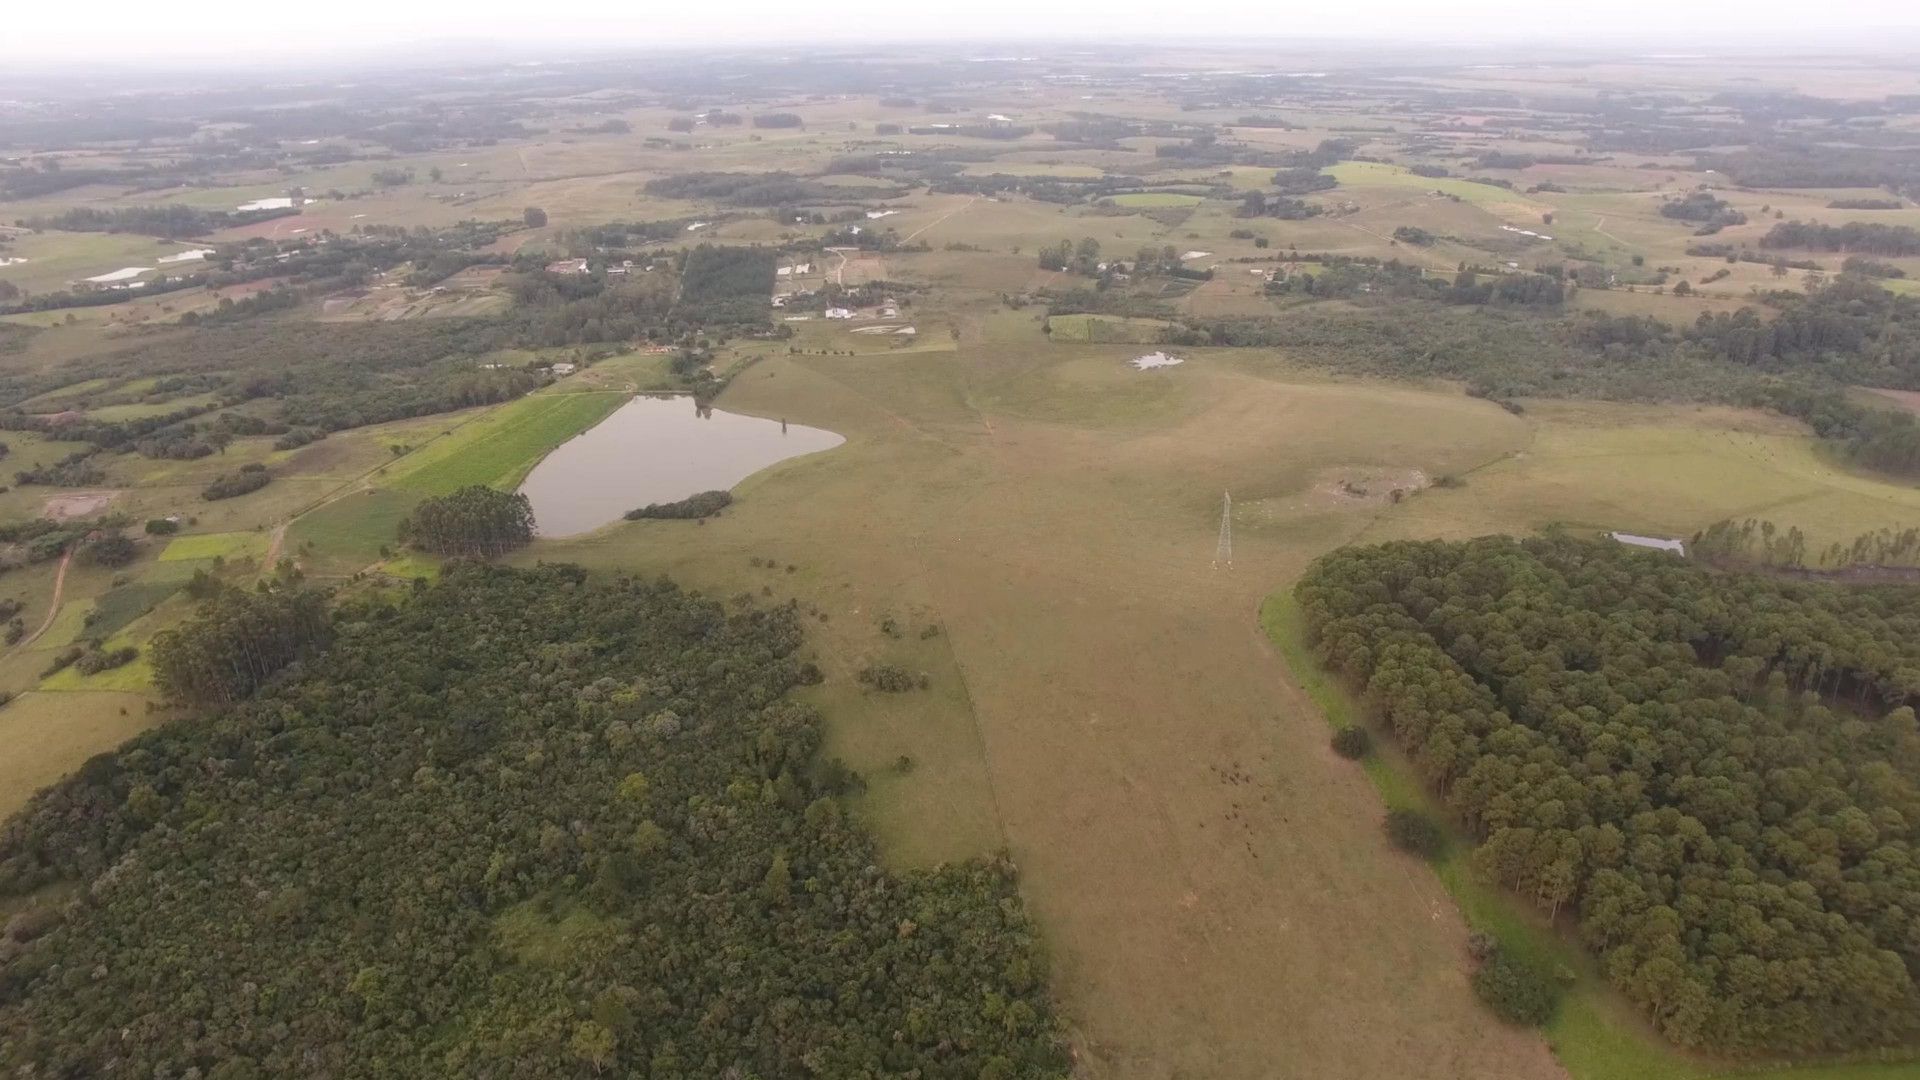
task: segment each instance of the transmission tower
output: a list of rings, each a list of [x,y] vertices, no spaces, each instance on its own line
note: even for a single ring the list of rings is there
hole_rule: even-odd
[[[1232,507],[1230,491],[1223,494],[1223,506],[1218,543],[1214,565],[1215,569],[1225,568],[1232,569],[1232,532],[1231,521]]]

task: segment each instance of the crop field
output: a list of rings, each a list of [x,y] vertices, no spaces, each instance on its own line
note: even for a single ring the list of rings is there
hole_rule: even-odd
[[[440,495],[474,484],[512,487],[551,449],[606,417],[625,400],[625,395],[611,392],[542,394],[485,414],[400,461],[382,478],[384,482],[417,495]]]

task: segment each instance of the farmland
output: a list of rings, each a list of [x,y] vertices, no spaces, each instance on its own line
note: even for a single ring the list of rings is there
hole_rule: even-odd
[[[1240,79],[1249,54],[1169,49],[1122,71],[1061,56],[1057,69],[920,60],[914,97],[747,59],[739,87],[716,89],[696,68],[528,70],[481,135],[454,126],[431,79],[369,94],[421,143],[392,147],[387,129],[329,132],[326,158],[292,138],[173,179],[195,142],[57,148],[69,169],[122,160],[157,172],[0,200],[0,221],[150,206],[203,213],[300,192],[297,212],[211,231],[204,280],[143,295],[70,283],[156,259],[186,242],[34,225],[0,233],[0,278],[21,310],[0,317],[10,487],[0,499],[20,642],[0,653],[0,813],[154,724],[198,714],[157,692],[151,643],[193,616],[202,590],[324,588],[349,611],[398,602],[408,579],[457,579],[399,536],[418,504],[475,484],[511,492],[543,457],[644,391],[688,393],[693,405],[824,429],[847,443],[752,474],[711,517],[615,522],[576,538],[532,540],[508,564],[579,563],[596,591],[662,575],[738,609],[792,603],[819,680],[792,693],[823,716],[824,751],[859,775],[843,798],[890,871],[917,872],[1006,853],[1046,947],[1049,985],[1080,1075],[1092,1080],[1301,1076],[1464,1078],[1890,1080],[1914,1069],[1901,1047],[1843,1062],[1725,1059],[1664,1043],[1567,932],[1476,871],[1466,831],[1432,864],[1394,848],[1380,826],[1389,808],[1448,813],[1395,746],[1355,765],[1328,748],[1329,729],[1369,720],[1354,688],[1316,666],[1289,589],[1316,559],[1349,543],[1615,531],[1686,539],[1722,521],[1764,520],[1816,552],[1920,525],[1920,494],[1887,411],[1920,390],[1912,313],[1890,299],[1920,277],[1920,255],[1886,255],[1879,277],[1841,270],[1843,254],[1767,246],[1775,222],[1920,224],[1910,185],[1791,185],[1721,143],[1730,115],[1809,139],[1823,108],[1636,60],[1506,71],[1439,65],[1396,76],[1301,61],[1317,77]],[[1470,988],[1475,932],[1571,979],[1557,1013],[1539,1029],[1496,1021]],[[513,953],[556,962],[588,944],[599,917],[562,905],[501,916]],[[1791,335],[1707,337],[1698,320],[1743,312],[1758,325],[1818,326],[1852,351],[1799,352]],[[1793,67],[1808,93],[1884,94],[1825,60]],[[1864,122],[1846,148],[1890,170],[1907,160]],[[1908,130],[1908,106],[1874,98],[1871,119]],[[129,649],[131,660],[89,673],[74,658]],[[1139,371],[1129,361],[1162,349],[1182,363]],[[72,533],[43,530],[72,508]]]

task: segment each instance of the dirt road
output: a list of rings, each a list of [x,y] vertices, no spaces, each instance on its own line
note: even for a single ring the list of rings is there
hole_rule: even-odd
[[[74,554],[74,548],[70,546],[62,557],[57,569],[52,596],[48,611],[42,623],[34,632],[19,643],[19,647],[24,648],[29,646],[50,628],[58,615],[62,600],[66,576]]]

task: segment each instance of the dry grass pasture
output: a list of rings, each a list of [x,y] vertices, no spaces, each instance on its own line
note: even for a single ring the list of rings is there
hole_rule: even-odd
[[[920,864],[1006,846],[1022,868],[1024,891],[1049,932],[1061,994],[1088,1077],[1558,1076],[1562,1069],[1535,1035],[1493,1025],[1465,992],[1463,917],[1429,869],[1389,850],[1377,827],[1383,809],[1363,778],[1331,757],[1318,709],[1297,689],[1255,619],[1262,598],[1322,551],[1357,538],[1527,530],[1550,522],[1688,532],[1720,517],[1772,507],[1777,517],[1847,529],[1920,507],[1916,493],[1837,472],[1793,424],[1737,411],[1543,405],[1522,418],[1453,391],[1324,381],[1270,353],[1192,350],[1181,367],[1140,373],[1126,365],[1135,347],[1044,345],[1033,319],[1005,312],[956,316],[969,330],[954,351],[872,357],[773,354],[736,380],[720,407],[828,427],[850,437],[839,450],[776,466],[740,485],[736,506],[707,524],[644,521],[533,547],[524,559],[571,559],[610,573],[668,573],[719,594],[797,600],[820,613],[813,641],[830,680],[813,694],[831,717],[831,747],[870,779],[862,809],[894,861]],[[1323,497],[1330,477],[1388,478],[1464,474],[1467,487],[1388,499]],[[878,660],[930,673],[927,694],[863,694],[849,675]],[[1222,490],[1236,495],[1233,568],[1213,566]]]

